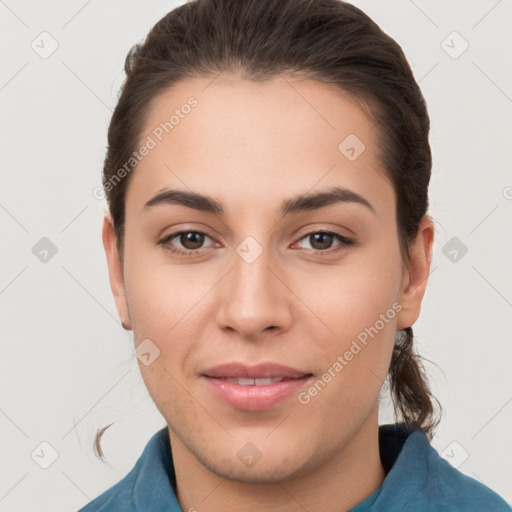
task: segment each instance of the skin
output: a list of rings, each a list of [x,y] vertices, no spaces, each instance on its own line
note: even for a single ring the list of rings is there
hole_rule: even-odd
[[[407,263],[400,256],[396,222],[395,193],[377,158],[378,134],[372,119],[346,94],[315,81],[281,76],[266,82],[250,82],[228,74],[215,79],[203,77],[185,80],[159,96],[143,131],[142,140],[192,95],[199,103],[132,171],[126,199],[124,261],[121,265],[110,215],[104,216],[103,237],[112,291],[124,328],[133,330],[136,345],[148,337],[161,352],[150,366],[140,365],[142,376],[152,398],[168,424],[180,505],[184,510],[235,511],[349,510],[376,490],[385,478],[378,447],[378,396],[389,367],[396,330],[411,326],[418,318],[431,263],[434,228],[429,215],[422,220]],[[294,396],[269,410],[254,412],[237,410],[217,400],[199,377],[200,370],[229,361],[278,362],[320,377],[364,330],[376,322],[396,302],[403,308],[372,339],[306,406]],[[280,218],[280,202],[298,194],[317,191],[336,185],[347,187],[368,199],[376,213],[360,204],[345,202]],[[223,202],[225,213],[223,217],[178,205],[160,205],[144,210],[144,204],[165,187],[198,192]],[[207,233],[199,254],[176,256],[157,241],[182,229]],[[349,161],[337,148],[348,134],[356,134],[367,148],[355,161]],[[264,252],[249,264],[235,250],[248,235],[255,239]],[[249,441],[263,454],[252,468],[242,464],[236,453]],[[341,248],[336,237],[322,245],[308,234],[331,230],[355,241],[354,245]],[[178,236],[166,244],[185,251],[195,246]]]

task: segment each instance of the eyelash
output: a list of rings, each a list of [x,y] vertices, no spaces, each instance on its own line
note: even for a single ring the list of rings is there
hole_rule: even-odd
[[[340,243],[337,248],[333,249],[319,250],[311,250],[314,255],[331,255],[345,249],[349,248],[355,244],[355,242],[336,232],[327,230],[319,230],[315,231],[312,231],[303,235],[298,241],[302,240],[312,235],[316,234],[333,235]],[[157,243],[165,246],[165,249],[179,256],[188,256],[195,255],[202,252],[204,249],[188,250],[176,249],[165,245],[171,240],[182,234],[193,233],[207,236],[213,240],[207,233],[196,230],[183,230],[181,231],[175,232],[168,235]]]

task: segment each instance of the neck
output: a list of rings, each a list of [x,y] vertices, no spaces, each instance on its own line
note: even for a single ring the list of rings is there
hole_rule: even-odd
[[[344,446],[313,471],[291,480],[269,483],[251,483],[228,480],[213,473],[198,461],[190,451],[171,433],[172,453],[176,476],[177,497],[182,509],[186,511],[207,510],[211,512],[293,512],[299,510],[321,510],[325,512],[347,512],[373,493],[382,483],[386,475],[380,459],[378,435],[378,408],[375,408],[361,428]]]

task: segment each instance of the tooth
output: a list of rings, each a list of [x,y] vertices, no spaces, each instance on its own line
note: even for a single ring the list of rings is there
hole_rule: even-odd
[[[246,378],[240,378],[236,380],[239,385],[241,385],[245,386],[249,385],[253,385],[255,384],[255,380],[254,379]]]
[[[284,379],[281,378],[257,378],[259,379],[255,379],[255,384],[258,385],[269,385],[279,382]]]
[[[281,377],[277,377],[275,378],[258,378],[254,379],[250,378],[226,378],[222,380],[244,386],[256,385],[259,386],[270,385],[285,380]]]
[[[254,385],[254,379],[240,378],[223,378],[224,381],[240,385]]]
[[[255,379],[255,385],[261,386],[264,385],[268,385],[272,384],[272,380],[274,379],[268,378],[259,378]]]

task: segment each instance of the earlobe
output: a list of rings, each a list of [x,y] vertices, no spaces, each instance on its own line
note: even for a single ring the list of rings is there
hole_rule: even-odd
[[[404,329],[413,325],[416,321],[420,313],[422,300],[425,292],[431,265],[434,234],[434,228],[431,216],[425,215],[421,221],[416,238],[409,247],[409,262],[404,268],[404,273],[399,301],[403,308],[397,316],[397,330]]]
[[[117,247],[113,221],[109,212],[104,216],[102,232],[102,239],[107,261],[110,285],[114,298],[115,303],[123,328],[127,330],[132,330],[126,297],[122,264]]]

